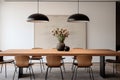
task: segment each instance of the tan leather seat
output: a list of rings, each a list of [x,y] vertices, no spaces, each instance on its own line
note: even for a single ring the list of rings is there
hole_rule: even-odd
[[[63,75],[61,67],[63,64],[62,62],[61,64],[61,61],[62,57],[60,56],[46,56],[47,64],[46,62],[47,68],[45,78],[45,80],[47,80],[48,72],[49,68],[60,68],[62,79],[63,80]]]
[[[14,80],[15,77],[15,72],[17,72],[17,68],[29,68],[29,72],[30,72],[30,80],[32,80],[32,76],[33,76],[33,78],[35,79],[34,72],[33,72],[33,68],[32,67],[33,64],[29,63],[29,60],[30,59],[29,56],[15,56],[15,60],[16,62],[15,65],[17,66],[15,67],[15,71],[13,76],[13,80]],[[32,74],[31,74],[32,71]],[[32,75],[32,76],[31,75]]]
[[[77,70],[79,68],[84,68],[89,69],[87,70],[91,73],[89,73],[90,77],[91,80],[94,80],[93,72],[91,67],[92,65],[92,56],[83,55],[79,55],[77,56],[76,57],[77,63],[72,63],[75,65],[72,77],[72,80],[76,80]],[[75,76],[75,74],[76,74],[76,75]]]

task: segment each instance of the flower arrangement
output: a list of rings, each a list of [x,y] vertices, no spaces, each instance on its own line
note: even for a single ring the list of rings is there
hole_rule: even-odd
[[[64,43],[65,38],[68,37],[69,33],[70,32],[66,29],[62,28],[57,28],[53,30],[52,31],[53,36],[57,37],[59,42]]]

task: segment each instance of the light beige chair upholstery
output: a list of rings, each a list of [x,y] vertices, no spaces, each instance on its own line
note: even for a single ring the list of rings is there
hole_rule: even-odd
[[[34,73],[32,68],[32,64],[30,63],[29,62],[29,58],[30,60],[29,56],[15,56],[15,62],[16,60],[15,66],[16,64],[15,71],[13,76],[13,80],[14,80],[15,76],[15,72],[17,72],[17,68],[29,68],[30,76],[30,80],[32,80],[33,77],[35,79]],[[19,78],[19,77],[18,76],[18,78]]]
[[[80,56],[76,56],[77,64],[75,64],[79,67],[88,67],[92,66],[92,56],[82,55],[78,55]]]
[[[30,57],[30,62],[33,63],[32,61],[35,60],[39,60],[40,64],[40,68],[42,73],[42,69],[45,69],[43,59],[43,57],[39,55],[35,55]],[[34,49],[43,49],[41,48],[31,48]]]
[[[9,63],[14,63],[14,60],[13,59],[9,59],[5,60],[2,58],[5,56],[0,56],[0,58],[1,70],[0,72],[2,72],[3,64],[5,64],[5,76],[7,79],[7,68],[6,64]],[[1,53],[3,51],[1,50],[0,50]]]
[[[45,78],[45,80],[47,80],[48,72],[49,68],[60,68],[62,79],[63,80],[63,73],[61,67],[63,64],[62,62],[61,64],[61,61],[62,57],[60,56],[46,56],[47,64],[46,62],[47,68]]]
[[[90,77],[91,80],[94,80],[93,72],[91,67],[92,65],[92,56],[83,55],[79,55],[77,56],[76,57],[77,63],[74,63],[75,66],[74,69],[72,77],[72,80],[76,80],[77,74],[77,69],[80,68],[84,68],[88,69],[88,70]],[[76,74],[76,75],[75,76],[75,74]]]

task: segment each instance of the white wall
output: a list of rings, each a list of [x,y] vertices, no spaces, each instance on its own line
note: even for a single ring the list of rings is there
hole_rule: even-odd
[[[1,0],[0,1],[0,50],[1,48],[1,7],[2,3],[1,5]]]
[[[32,48],[33,46],[33,32],[33,23],[30,23],[26,22],[28,16],[36,12],[36,2],[4,2],[2,8],[2,23],[1,44],[1,49],[4,50],[14,48]],[[115,2],[80,2],[80,13],[86,14],[90,19],[90,21],[88,24],[88,33],[87,31],[88,36],[87,38],[88,48],[106,48],[115,50]],[[73,14],[77,12],[77,3],[67,2],[58,2],[60,3],[54,2],[41,2],[40,5],[40,12],[47,15],[69,15]],[[95,61],[97,61],[100,59],[97,57],[96,56]]]
[[[70,46],[70,48],[81,48],[86,49],[86,23],[73,23],[67,22],[67,18],[70,16],[67,15],[47,15],[49,18],[50,22],[46,23],[36,23],[34,29],[35,27],[35,36],[34,40],[35,38],[34,44],[35,42],[35,47],[48,48],[56,48],[56,47],[58,43],[58,39],[54,36],[52,34],[52,30],[53,30],[57,28],[63,28],[68,30],[70,35],[68,35],[68,36],[65,40],[64,42],[66,46]]]

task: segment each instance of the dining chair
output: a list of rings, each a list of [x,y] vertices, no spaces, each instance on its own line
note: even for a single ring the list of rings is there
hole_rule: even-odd
[[[87,69],[87,72],[89,72],[90,79],[93,80],[94,80],[93,71],[91,67],[92,65],[92,56],[82,55],[77,55],[76,57],[77,63],[73,63],[75,66],[73,70],[73,74],[71,80],[76,80],[77,76],[78,67],[79,68],[83,68]]]
[[[72,68],[72,71],[74,67],[74,63],[76,62],[76,56],[73,56],[72,60],[73,59],[71,70]],[[72,48],[77,50],[78,49],[83,49],[81,48]]]
[[[48,73],[49,69],[54,68],[60,68],[62,80],[64,80],[63,75],[63,73],[61,67],[63,64],[62,62],[61,64],[61,58],[63,57],[59,56],[46,56],[46,59],[47,63],[46,64],[47,68],[45,78],[45,80],[47,80]]]
[[[66,72],[65,67],[65,60],[64,62],[65,58],[66,57],[61,56],[62,58],[61,57],[61,61],[63,64],[63,68],[64,72]],[[55,49],[57,48],[52,48]]]
[[[1,71],[2,73],[3,65],[5,65],[5,76],[7,79],[7,64],[9,63],[13,63],[14,65],[14,60],[12,59],[8,59],[4,60],[4,58],[3,60],[4,56],[0,56],[0,59],[1,69],[0,73]],[[1,50],[0,50],[1,53],[3,51]]]
[[[39,63],[40,65],[41,73],[43,68],[45,70],[43,59],[44,58],[40,55],[33,55],[35,56],[31,56],[30,59],[30,63],[34,63],[31,61],[35,60],[33,61],[37,60],[41,63]],[[41,48],[31,48],[35,50],[37,49],[40,50],[38,49],[43,49]]]
[[[108,63],[112,63],[113,65],[113,73],[114,75],[117,74],[117,65],[120,64],[120,56],[116,56],[116,59],[106,59],[107,64]]]
[[[34,64],[29,63],[29,58],[30,60],[29,56],[15,56],[15,63],[16,61],[15,65],[15,69],[13,77],[13,80],[15,79],[15,73],[17,72],[17,68],[28,68],[29,69],[30,79],[31,80],[33,79],[31,78],[35,79],[35,77],[32,66]],[[19,76],[19,71],[18,74]],[[19,80],[19,77],[18,78]]]

